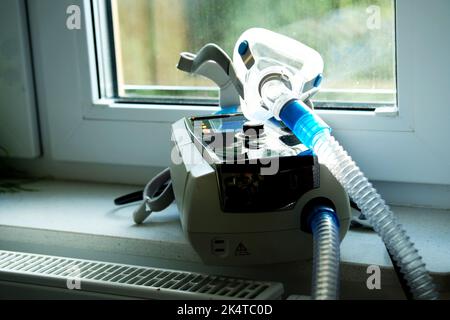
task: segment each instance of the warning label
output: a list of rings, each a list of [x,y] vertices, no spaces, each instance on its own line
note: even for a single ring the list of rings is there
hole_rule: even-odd
[[[241,242],[240,242],[236,248],[235,251],[235,256],[241,256],[248,255],[250,254],[246,246]]]

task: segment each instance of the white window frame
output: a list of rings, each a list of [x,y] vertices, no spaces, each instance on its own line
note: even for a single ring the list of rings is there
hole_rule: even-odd
[[[91,5],[90,0],[41,0],[28,2],[40,113],[48,127],[50,156],[53,160],[127,165],[168,166],[170,159],[170,124],[182,117],[197,114],[207,114],[218,109],[214,107],[167,105],[118,104],[111,100],[100,98],[99,93]],[[369,178],[375,180],[419,183],[450,184],[450,147],[448,141],[450,137],[450,62],[450,45],[445,32],[450,29],[450,21],[447,17],[450,7],[448,0],[396,0],[396,28],[398,103],[399,112],[317,111],[333,127],[335,135],[349,152]],[[80,6],[83,13],[81,30],[67,30],[66,25],[66,7],[74,4]]]
[[[26,9],[24,1],[9,0],[0,2],[0,44],[9,50],[0,52],[0,63],[7,65],[10,70],[9,74],[0,74],[0,157],[11,157],[29,159],[33,159],[41,156],[41,150],[33,78],[33,69],[29,41],[28,24],[26,18]]]

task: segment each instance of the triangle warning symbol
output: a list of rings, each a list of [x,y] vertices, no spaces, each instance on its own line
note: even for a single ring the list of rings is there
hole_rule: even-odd
[[[235,251],[235,255],[238,256],[248,255],[250,254],[246,246],[241,242],[240,242],[236,248]]]

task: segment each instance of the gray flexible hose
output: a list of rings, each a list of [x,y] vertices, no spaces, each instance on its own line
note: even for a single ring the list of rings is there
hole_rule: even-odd
[[[431,276],[427,270],[422,258],[403,228],[397,221],[393,213],[385,202],[349,155],[330,133],[330,127],[316,114],[312,112],[301,100],[291,100],[290,94],[282,94],[273,106],[273,110],[279,110],[280,117],[283,121],[294,133],[301,142],[314,151],[321,163],[325,165],[344,188],[350,197],[361,210],[375,230],[379,234],[406,280],[414,299],[438,299],[439,295],[434,284]]]
[[[338,142],[328,133],[323,135],[318,135],[314,144],[313,149],[321,160],[328,168],[342,185],[348,194],[361,210],[375,230],[381,237],[387,248],[393,257],[404,276],[411,291],[414,299],[438,299],[439,295],[433,282],[432,278],[426,269],[425,264],[414,245],[403,228],[397,221],[394,215],[388,206],[375,189],[348,154]]]
[[[312,285],[312,299],[317,300],[338,300],[339,282],[340,249],[339,232],[339,226],[334,216],[330,213],[329,209],[318,209],[320,211],[312,216],[311,224],[311,229],[313,236],[313,249],[314,255],[313,262]]]

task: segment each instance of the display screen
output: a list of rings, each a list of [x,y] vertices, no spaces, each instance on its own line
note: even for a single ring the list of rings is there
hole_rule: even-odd
[[[245,158],[246,154],[243,148],[243,140],[239,138],[239,133],[242,133],[243,124],[248,120],[242,115],[226,115],[222,116],[216,116],[209,118],[193,118],[193,132],[196,138],[201,142],[202,146],[214,154],[222,161],[232,160],[233,161],[238,159]]]
[[[209,118],[193,118],[193,125],[194,133],[199,139],[203,141],[204,137],[212,134],[225,133],[236,133],[243,130],[242,129],[243,124],[247,121],[245,117],[241,115],[235,116],[228,116]]]

